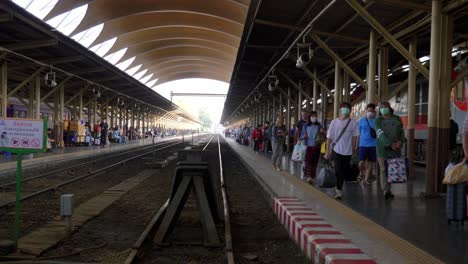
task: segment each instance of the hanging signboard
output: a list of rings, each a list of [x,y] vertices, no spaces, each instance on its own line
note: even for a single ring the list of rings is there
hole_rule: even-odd
[[[46,135],[47,123],[41,119],[28,119],[6,118],[0,118],[0,150],[16,153],[20,151],[23,153],[44,152],[46,149],[47,140]]]

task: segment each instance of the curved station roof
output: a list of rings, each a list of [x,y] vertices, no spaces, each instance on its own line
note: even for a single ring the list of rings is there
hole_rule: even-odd
[[[142,65],[140,69],[148,69],[147,74],[154,74],[158,79],[158,84],[183,78],[207,78],[229,82],[240,42],[249,5],[249,0],[227,0],[205,1],[181,0],[142,0],[138,1],[118,0],[59,0],[50,12],[45,16],[44,20],[48,20],[72,10],[87,3],[87,11],[80,23],[70,34],[73,35],[103,24],[102,30],[98,37],[90,44],[93,46],[117,38],[113,46],[104,55],[111,54],[125,48],[126,52],[117,62],[122,62],[134,57],[128,68]]]

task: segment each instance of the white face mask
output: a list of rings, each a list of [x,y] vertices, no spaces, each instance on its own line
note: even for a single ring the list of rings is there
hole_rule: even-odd
[[[375,115],[375,113],[373,112],[367,112],[367,117],[369,118],[373,118]]]
[[[317,122],[317,118],[316,117],[312,117],[311,116],[310,121],[313,123]]]

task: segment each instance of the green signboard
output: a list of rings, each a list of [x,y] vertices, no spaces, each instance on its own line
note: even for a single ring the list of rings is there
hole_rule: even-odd
[[[47,115],[42,119],[29,119],[7,118],[0,118],[0,151],[12,152],[17,154],[16,190],[15,216],[14,231],[14,240],[16,244],[18,243],[19,233],[19,214],[21,194],[21,183],[22,161],[22,154],[26,154],[42,152],[46,152],[47,140]]]

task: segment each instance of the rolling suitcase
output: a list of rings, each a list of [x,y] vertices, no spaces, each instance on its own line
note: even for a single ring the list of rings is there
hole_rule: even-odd
[[[462,183],[458,184],[453,184],[447,185],[446,204],[446,211],[448,223],[455,222],[460,222],[463,226],[466,215],[466,203],[465,184]]]

